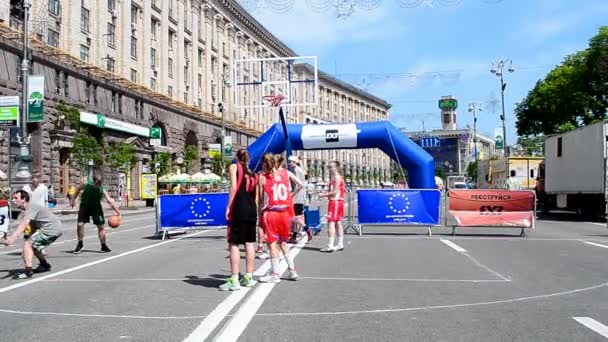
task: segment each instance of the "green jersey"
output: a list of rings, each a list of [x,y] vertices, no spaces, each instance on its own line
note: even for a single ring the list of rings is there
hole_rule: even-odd
[[[103,196],[104,190],[103,186],[97,188],[90,182],[85,185],[85,186],[81,196],[81,207],[83,206],[91,208],[101,207],[101,201]]]

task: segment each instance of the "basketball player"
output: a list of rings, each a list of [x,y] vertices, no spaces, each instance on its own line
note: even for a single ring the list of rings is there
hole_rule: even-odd
[[[230,258],[231,276],[226,283],[218,287],[222,291],[230,291],[239,290],[241,286],[248,287],[253,287],[257,283],[253,278],[253,273],[255,265],[255,253],[254,244],[256,240],[257,202],[257,180],[255,175],[249,168],[249,153],[243,149],[239,149],[236,154],[237,163],[230,165],[229,172],[231,184],[229,195],[229,204],[226,211],[226,218],[229,222],[228,231],[228,240],[230,251]],[[246,253],[246,272],[241,280],[239,285],[239,272],[240,254],[239,245],[245,245]]]
[[[329,252],[340,251],[344,249],[344,233],[343,226],[341,221],[344,215],[345,187],[345,183],[340,173],[340,163],[337,161],[331,161],[328,165],[328,169],[330,176],[329,192],[318,195],[321,197],[326,197],[329,199],[328,206],[328,213],[327,215],[329,240],[326,248],[321,249],[321,252]],[[337,234],[337,243],[334,247],[334,242]]]
[[[20,223],[12,234],[4,242],[5,245],[12,245],[16,240],[19,235],[25,231],[26,227],[31,226],[32,232],[30,236],[24,241],[22,255],[25,268],[25,272],[15,275],[15,279],[22,279],[31,278],[34,273],[46,272],[51,270],[51,266],[47,261],[41,250],[47,247],[55,241],[62,235],[61,226],[61,221],[45,207],[35,203],[30,203],[30,194],[22,189],[13,194],[13,202],[15,206],[23,211]],[[32,269],[32,263],[34,255],[39,261],[39,265],[36,269]]]
[[[266,238],[270,254],[271,266],[271,272],[267,275],[260,278],[259,281],[266,283],[280,283],[279,266],[279,248],[281,249],[288,265],[288,280],[295,280],[298,278],[293,257],[289,255],[289,248],[286,242],[290,237],[290,227],[293,216],[292,198],[293,194],[289,192],[290,184],[290,180],[296,184],[295,194],[302,189],[302,183],[294,176],[289,174],[287,170],[282,168],[278,170],[278,165],[272,154],[266,154],[263,158],[263,173],[259,180],[260,198],[262,198],[265,204],[261,211],[261,222]]]
[[[293,227],[291,243],[297,243],[297,238],[304,228],[308,233],[308,239],[311,240],[312,238],[312,231],[305,228],[304,217],[304,208],[306,200],[306,196],[305,191],[300,191],[294,198],[294,207],[295,219],[293,222]],[[295,176],[299,179],[302,184],[306,184],[306,174],[304,170],[300,165],[301,163],[300,159],[296,156],[289,156],[289,164],[291,169]]]
[[[101,202],[103,197],[115,212],[117,216],[121,214],[111,197],[102,185],[102,180],[100,176],[94,176],[93,181],[82,185],[78,188],[76,193],[70,202],[72,206],[82,191],[82,196],[79,209],[77,223],[77,234],[78,242],[73,254],[79,254],[83,251],[84,225],[90,222],[91,217],[93,222],[98,227],[98,234],[101,245],[101,253],[112,252],[106,243],[106,231],[104,226],[105,220]]]

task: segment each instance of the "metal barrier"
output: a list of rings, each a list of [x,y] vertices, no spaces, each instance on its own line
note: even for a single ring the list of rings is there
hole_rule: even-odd
[[[525,236],[525,229],[530,228],[534,229],[536,221],[536,197],[534,191],[522,190],[449,190],[445,213],[445,227],[452,226],[452,233],[454,236],[457,227],[475,228],[490,227],[521,228],[520,236]],[[450,215],[454,218],[455,224],[448,224],[448,216]]]

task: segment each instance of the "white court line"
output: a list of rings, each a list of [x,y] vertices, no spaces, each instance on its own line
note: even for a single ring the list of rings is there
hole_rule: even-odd
[[[491,273],[505,281],[511,281],[511,279],[502,275],[479,261],[468,253],[463,253],[466,257],[479,267]]]
[[[586,223],[599,226],[606,227],[607,227],[607,224],[605,223],[589,222],[584,222]]]
[[[587,317],[572,317],[574,320],[601,335],[606,338],[608,338],[608,327],[605,325],[591,318]]]
[[[110,237],[115,234],[143,229],[148,228],[154,227],[157,225],[150,225],[146,226],[138,227],[127,229],[115,230],[111,230],[111,233],[108,233],[109,238]],[[22,251],[22,248],[16,248],[6,251],[0,252],[0,255],[4,255]],[[76,238],[72,239],[66,240],[57,241],[59,242],[55,242],[50,246],[55,246],[68,242],[73,242],[77,240]],[[97,239],[99,237],[96,235],[89,235],[84,238],[84,240],[95,238]]]
[[[404,308],[367,310],[347,311],[325,312],[296,312],[274,313],[266,313],[258,314],[255,316],[320,316],[343,315],[369,314],[380,313],[393,313],[419,311],[443,309],[451,309],[492,305],[505,304],[557,297],[590,291],[608,286],[608,283],[604,283],[588,287],[554,293],[532,296],[509,299],[484,302],[480,302],[456,304],[432,306],[414,307]]]
[[[224,326],[219,333],[213,340],[213,342],[228,342],[237,341],[275,286],[277,284],[271,283],[265,283],[259,285],[254,292],[230,319]],[[294,259],[307,242],[307,238],[303,238],[299,242],[289,253]],[[280,266],[279,274],[281,275],[287,270],[287,264],[284,260]]]
[[[462,253],[467,252],[467,250],[448,240],[444,239],[440,239],[441,242],[455,250]]]
[[[185,320],[200,319],[206,316],[152,316],[130,315],[95,314],[75,313],[49,312],[20,311],[14,310],[0,309],[0,312],[4,313],[24,315],[31,315],[54,316],[83,317],[102,318],[134,319],[141,319],[164,320]]]
[[[392,281],[415,282],[453,282],[476,283],[483,283],[487,282],[492,283],[512,282],[508,279],[446,279],[435,279],[413,278],[364,278],[332,277],[300,277],[299,279],[321,280],[342,281]]]
[[[212,230],[208,230],[204,231],[201,231],[188,235],[172,240],[168,240],[122,253],[87,263],[43,276],[39,277],[12,285],[0,288],[0,293],[4,293],[19,288],[53,278],[79,270],[126,256],[144,251],[149,249],[154,248],[178,241],[185,238],[210,232]]]
[[[592,242],[586,241],[583,242],[586,243],[586,244],[595,246],[604,248],[608,248],[608,245],[605,245]]]

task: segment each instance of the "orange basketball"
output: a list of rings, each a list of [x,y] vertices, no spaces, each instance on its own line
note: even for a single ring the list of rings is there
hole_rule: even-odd
[[[115,215],[111,216],[110,216],[108,220],[108,225],[112,228],[117,228],[120,226],[121,222],[121,216]]]

